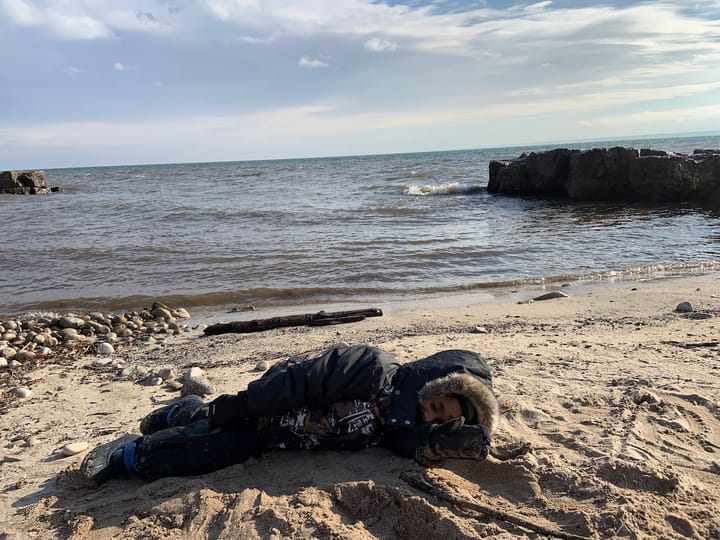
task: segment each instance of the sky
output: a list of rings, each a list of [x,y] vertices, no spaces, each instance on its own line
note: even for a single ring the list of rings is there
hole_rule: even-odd
[[[519,1],[405,0],[0,0],[0,170],[83,166],[294,158],[496,147],[720,130],[720,0],[644,1]]]

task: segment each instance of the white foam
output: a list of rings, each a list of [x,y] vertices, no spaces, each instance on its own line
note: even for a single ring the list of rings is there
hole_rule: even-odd
[[[476,192],[480,190],[480,186],[468,185],[462,185],[457,182],[450,183],[436,185],[432,184],[428,184],[420,186],[409,186],[404,189],[404,194],[409,195],[417,195],[421,196],[432,195],[438,195],[461,194]]]

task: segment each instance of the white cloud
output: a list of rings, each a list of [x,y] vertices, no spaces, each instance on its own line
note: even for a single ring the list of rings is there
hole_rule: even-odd
[[[42,24],[43,20],[42,14],[31,4],[23,0],[3,0],[1,5],[5,13],[11,22],[23,26],[38,25]]]
[[[51,34],[62,39],[83,40],[88,40],[111,37],[113,34],[106,24],[99,19],[87,14],[82,6],[76,6],[71,2],[67,3],[55,0],[51,1],[31,3],[24,0],[3,0],[0,6],[11,22],[21,26],[38,26],[45,27]],[[36,7],[36,3],[43,4]]]
[[[268,44],[272,43],[276,41],[278,36],[274,34],[269,35],[260,37],[245,35],[237,39],[241,42],[256,45],[254,44],[261,45]]]
[[[123,64],[119,62],[117,62],[113,64],[113,69],[116,71],[122,71],[126,70],[126,66]]]
[[[397,49],[397,43],[391,42],[387,40],[378,37],[374,37],[367,40],[364,45],[365,48],[373,52],[377,52],[394,51]]]
[[[75,74],[76,73],[81,73],[83,70],[77,67],[73,66],[68,66],[66,69],[67,72]]]
[[[328,63],[317,59],[314,59],[304,54],[298,61],[298,66],[302,67],[317,68],[322,68],[330,66]]]

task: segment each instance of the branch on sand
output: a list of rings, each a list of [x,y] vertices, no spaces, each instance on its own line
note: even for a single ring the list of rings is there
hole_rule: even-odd
[[[263,331],[278,328],[297,326],[320,326],[351,323],[364,320],[368,317],[382,316],[382,311],[376,308],[354,310],[334,312],[328,312],[322,311],[315,313],[274,317],[266,319],[259,319],[247,321],[238,321],[227,323],[219,323],[206,327],[204,331],[206,336],[228,333],[247,333]]]

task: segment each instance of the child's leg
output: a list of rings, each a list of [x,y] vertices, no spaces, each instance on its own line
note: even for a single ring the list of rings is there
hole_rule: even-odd
[[[195,475],[211,472],[235,464],[244,462],[257,451],[257,420],[248,420],[230,428],[226,428],[209,432],[207,420],[201,420],[188,425],[165,429],[139,439],[135,445],[135,472],[145,480],[153,480],[161,477]]]

